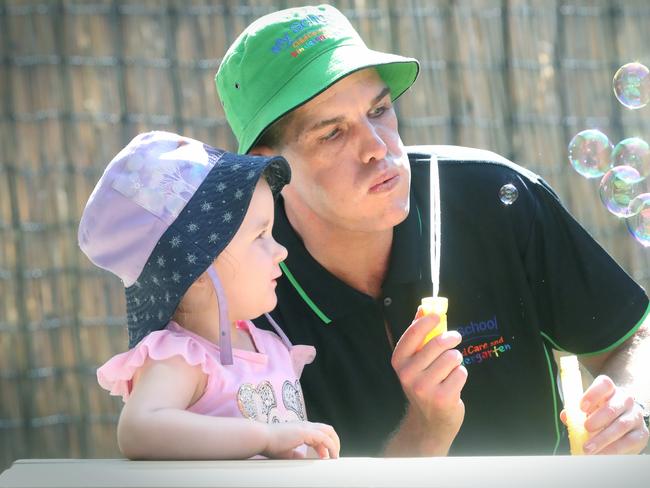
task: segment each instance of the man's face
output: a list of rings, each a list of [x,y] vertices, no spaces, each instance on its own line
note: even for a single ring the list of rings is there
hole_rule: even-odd
[[[374,69],[366,69],[347,76],[294,112],[287,127],[281,152],[291,165],[292,182],[282,190],[288,212],[319,219],[329,226],[352,231],[371,232],[392,228],[406,217],[409,207],[410,168],[408,158],[398,132],[398,124],[388,89]]]

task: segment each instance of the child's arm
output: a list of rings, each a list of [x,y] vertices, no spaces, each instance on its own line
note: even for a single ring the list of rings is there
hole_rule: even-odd
[[[304,443],[313,447],[321,457],[338,457],[339,447],[338,437],[330,426],[306,422],[300,422],[268,425],[260,422],[242,418],[213,417],[194,413],[185,410],[200,394],[204,374],[199,366],[191,367],[179,356],[161,361],[149,361],[141,370],[130,396],[123,409],[118,424],[118,443],[123,454],[132,459],[241,459],[260,454],[270,457],[294,457],[295,449]]]

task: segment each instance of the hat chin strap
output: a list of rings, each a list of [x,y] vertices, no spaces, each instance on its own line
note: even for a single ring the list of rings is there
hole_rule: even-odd
[[[222,365],[233,365],[232,350],[230,328],[230,323],[228,315],[228,310],[225,292],[216,272],[211,264],[207,271],[216,293],[219,310],[219,323],[220,333],[219,337],[220,359]]]

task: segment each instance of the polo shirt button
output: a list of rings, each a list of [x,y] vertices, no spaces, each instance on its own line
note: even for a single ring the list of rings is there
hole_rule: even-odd
[[[384,305],[385,306],[387,307],[391,305],[392,303],[392,299],[389,297],[385,297],[383,301]]]

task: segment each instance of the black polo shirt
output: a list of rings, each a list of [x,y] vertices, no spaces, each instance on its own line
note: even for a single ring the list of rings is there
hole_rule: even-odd
[[[316,360],[304,370],[301,380],[310,420],[333,424],[341,439],[342,456],[380,456],[388,438],[398,426],[408,404],[390,362],[394,344],[411,322],[421,298],[431,294],[429,255],[429,153],[435,153],[440,161],[442,232],[441,295],[449,298],[448,325],[462,334],[461,350],[469,375],[462,394],[467,414],[450,454],[549,454],[566,451],[565,432],[558,417],[561,406],[556,383],[557,370],[552,357],[552,348],[581,353],[600,352],[619,343],[636,330],[648,308],[648,296],[573,219],[541,178],[490,152],[450,146],[418,146],[411,151],[412,184],[410,214],[396,228],[387,276],[377,300],[344,284],[313,259],[287,220],[282,199],[277,202],[274,235],[290,251],[277,287],[278,305],[272,314],[294,344],[313,344],[317,350]],[[518,197],[508,206],[501,201],[499,191],[505,184],[515,185]],[[258,319],[258,326],[268,327],[264,319]]]

